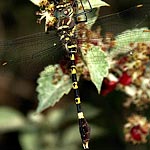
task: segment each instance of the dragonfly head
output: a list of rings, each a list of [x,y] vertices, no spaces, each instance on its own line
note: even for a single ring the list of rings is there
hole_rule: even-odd
[[[72,3],[67,2],[69,3],[58,3],[55,7],[55,11],[54,16],[59,19],[67,18],[68,17],[72,17],[72,16],[74,12],[73,8],[71,4]]]
[[[74,17],[72,18],[74,19],[76,24],[83,22],[87,22],[87,13],[91,11],[92,9],[91,5],[89,0],[86,0],[83,4],[83,0],[55,0],[51,1],[47,0],[41,0],[41,1],[38,5],[40,8],[40,12],[39,10],[36,14],[40,16],[41,16],[37,21],[39,24],[44,19],[46,20],[45,25],[45,30],[47,33],[47,30],[51,28],[55,28],[55,26],[59,20],[59,19],[70,18]],[[88,6],[89,4],[89,8]]]
[[[92,12],[92,7],[89,0],[87,0],[87,1],[83,3],[83,0],[68,0],[70,1],[66,0],[59,0],[58,2],[57,0],[56,6],[55,17],[58,18],[63,18],[71,16],[71,18],[74,14],[74,17],[76,24],[83,22],[87,22],[87,12],[88,14],[91,10]],[[86,5],[86,9],[85,7],[84,5]]]

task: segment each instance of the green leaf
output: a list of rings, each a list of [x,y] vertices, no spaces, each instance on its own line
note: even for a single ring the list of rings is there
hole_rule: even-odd
[[[87,25],[88,29],[92,29],[91,28],[97,19],[98,17],[98,9],[93,9],[92,12],[88,13],[87,16],[87,22],[85,24]]]
[[[105,2],[100,0],[90,0],[90,5],[91,3],[92,8],[98,8],[104,6],[108,6],[110,5]],[[89,4],[87,0],[83,0],[84,9],[89,9],[89,7],[90,9]]]
[[[14,130],[18,130],[24,128],[25,123],[25,119],[22,114],[14,109],[7,107],[0,107],[0,132],[6,132]]]
[[[66,114],[64,109],[60,108],[58,109],[56,109],[48,112],[47,116],[46,120],[47,118],[47,122],[49,126],[49,128],[56,129],[58,129],[62,124],[63,123],[64,123],[65,118],[66,120]]]
[[[92,47],[88,49],[87,54],[84,54],[83,57],[87,64],[88,70],[89,68],[90,76],[92,81],[95,85],[99,93],[100,93],[101,87],[101,86],[104,76],[105,78],[108,74],[109,64],[107,60],[107,57],[105,52],[101,50],[99,46],[93,46],[95,45],[91,46]],[[81,53],[82,51],[82,46],[81,48]]]
[[[38,104],[37,112],[40,112],[49,107],[54,105],[55,103],[59,101],[64,94],[68,94],[72,87],[72,85],[70,77],[68,75],[64,75],[60,67],[58,65],[57,68],[57,75],[58,73],[61,77],[61,79],[55,85],[53,82],[53,78],[56,72],[56,64],[55,66],[49,65],[51,66],[46,67],[44,71],[42,73],[41,71],[40,77],[37,82],[38,84],[37,90],[38,94],[39,106]]]
[[[148,30],[148,28],[134,28],[136,29],[128,30],[127,30],[123,32],[117,36],[116,35],[115,42],[116,40],[116,45],[111,51],[110,56],[113,57],[120,53],[127,53],[133,49],[130,47],[130,43],[147,42],[149,41],[150,43],[150,32],[143,32],[144,30]]]
[[[32,150],[37,149],[35,150],[40,150],[40,145],[39,140],[40,142],[38,135],[36,133],[32,132],[24,132],[26,133],[22,133],[19,137],[19,141],[23,150]]]
[[[92,11],[88,13],[87,14],[87,20],[86,24],[89,29],[90,29],[97,19],[99,15],[99,11],[100,7],[105,6],[110,6],[110,5],[103,1],[99,0],[90,0],[90,3],[92,7]],[[83,3],[85,9],[90,9],[89,4],[87,1],[88,0],[84,0]]]

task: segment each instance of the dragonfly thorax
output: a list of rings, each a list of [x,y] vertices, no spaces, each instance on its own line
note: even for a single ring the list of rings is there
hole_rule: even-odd
[[[63,3],[65,4],[60,4],[56,5],[55,10],[55,15],[58,20],[61,19],[69,17],[72,17],[73,13],[73,9],[70,3]]]

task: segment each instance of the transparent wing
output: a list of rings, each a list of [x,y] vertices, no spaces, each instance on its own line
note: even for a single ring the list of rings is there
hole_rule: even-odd
[[[0,69],[2,71],[13,71],[13,72],[22,76],[28,77],[29,76],[33,78],[35,76],[47,65],[57,63],[64,55],[66,53],[62,46],[58,36],[55,31],[52,31],[48,34],[44,33],[38,33],[31,35],[15,39],[15,40],[0,42],[0,64],[1,62]],[[98,17],[98,18],[93,28],[95,28],[95,26],[100,26],[102,30],[102,34],[105,35],[105,33],[109,32],[113,34],[114,36],[119,35],[124,31],[128,29],[133,29],[138,27],[147,26],[150,24],[149,18],[150,14],[150,5],[148,4],[142,4],[144,5],[132,7],[123,11],[116,13],[108,15],[102,17]],[[125,38],[121,42],[125,41],[128,35],[130,38],[130,34],[123,33],[122,38],[122,39]],[[99,63],[99,60],[94,59],[94,63]],[[138,39],[138,35],[140,38],[140,35],[137,31],[136,35],[137,33],[136,39]],[[121,47],[120,45],[120,49],[121,51]],[[91,60],[92,64],[93,60]],[[93,23],[92,20],[91,23]]]
[[[108,15],[98,17],[98,19],[96,21],[94,26],[93,27],[94,30],[95,26],[100,26],[102,30],[102,34],[105,34],[106,32],[110,32],[114,34],[115,35],[117,35],[124,31],[128,29],[131,29],[141,27],[145,27],[150,26],[149,18],[150,16],[150,3],[142,3],[144,4],[137,5],[129,8],[120,12],[115,13]]]
[[[120,12],[98,17],[95,23],[92,27],[93,32],[98,26],[101,29],[99,34],[101,35],[100,40],[98,40],[98,43],[104,47],[107,52],[110,59],[110,60],[118,55],[126,55],[131,51],[134,49],[130,46],[130,43],[141,42],[145,42],[149,40],[149,44],[150,43],[150,39],[147,37],[150,37],[150,32],[142,32],[150,27],[150,3],[145,3],[143,4],[132,7],[129,8]],[[93,59],[89,61],[91,62],[89,63],[100,63],[99,57],[93,56]],[[112,41],[115,39],[115,47],[112,47],[113,41],[112,43],[111,40],[112,38]],[[93,23],[91,18],[91,21],[90,19],[88,24]]]
[[[38,74],[42,69],[43,71],[43,67],[48,66],[46,65],[57,63],[64,54],[65,52],[62,47],[61,43],[55,31],[51,31],[49,34],[43,33],[45,32],[39,33],[38,33],[22,37],[13,40],[5,41],[0,41],[0,64],[1,62],[0,69],[2,71],[12,71],[17,74],[19,74],[26,77],[29,76],[31,77]]]

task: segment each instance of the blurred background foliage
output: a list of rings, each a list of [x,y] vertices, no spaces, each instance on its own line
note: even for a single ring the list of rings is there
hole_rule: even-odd
[[[41,114],[36,114],[34,113],[37,106],[37,93],[35,92],[36,84],[36,80],[27,80],[21,76],[17,76],[11,73],[6,73],[0,72],[0,150],[63,150],[67,149],[76,150],[82,149],[81,141],[79,136],[77,119],[75,107],[73,100],[73,92],[63,98],[56,106],[45,111]],[[83,80],[80,81],[80,91],[86,117],[91,126],[92,134],[90,144],[90,150],[97,150],[101,149],[106,150],[134,150],[132,149],[141,150],[145,150],[149,149],[149,144],[141,145],[135,145],[124,143],[123,132],[123,125],[125,121],[126,111],[123,107],[122,104],[126,96],[122,93],[118,91],[114,91],[106,96],[104,97],[97,94],[97,90],[91,82]],[[37,26],[35,12],[39,9],[28,0],[0,0],[0,40],[12,39],[17,37],[34,33],[44,31],[44,24]],[[103,15],[123,10],[145,1],[139,0],[104,0],[112,7],[102,8],[99,12]]]

